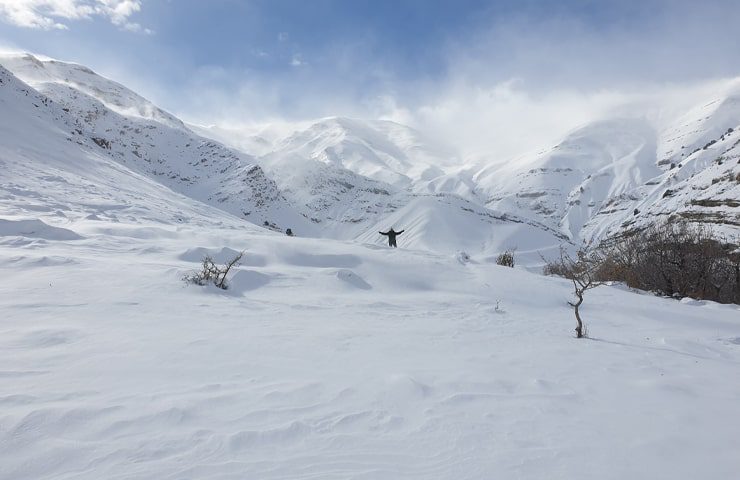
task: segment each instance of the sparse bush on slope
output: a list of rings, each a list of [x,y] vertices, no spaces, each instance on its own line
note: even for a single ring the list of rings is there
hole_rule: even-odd
[[[740,252],[736,243],[717,238],[710,229],[704,226],[693,226],[683,221],[652,226],[641,231],[615,237],[590,250],[579,250],[575,259],[568,256],[562,248],[560,258],[553,261],[545,261],[544,274],[561,276],[573,281],[577,303],[570,303],[574,308],[578,324],[577,337],[586,336],[579,313],[585,291],[609,281],[622,282],[631,287],[677,298],[685,297],[740,304]]]
[[[211,283],[217,287],[225,290],[229,288],[226,279],[229,272],[233,267],[238,266],[240,261],[245,252],[241,252],[222,267],[216,265],[211,256],[207,255],[203,258],[200,270],[186,275],[183,279],[185,282],[203,286]]]
[[[723,303],[740,303],[740,253],[733,243],[716,238],[710,228],[702,226],[692,226],[685,222],[675,222],[650,227],[642,231],[608,240],[598,248],[601,261],[598,277],[603,280],[621,281],[632,287],[674,297],[688,297],[711,300]]]
[[[496,264],[499,265],[513,268],[515,264],[514,257],[515,248],[509,248],[497,256],[496,260]]]

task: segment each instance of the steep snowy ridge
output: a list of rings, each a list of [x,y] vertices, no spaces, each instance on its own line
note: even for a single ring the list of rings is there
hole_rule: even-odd
[[[369,219],[388,211],[393,211],[397,207],[393,200],[398,196],[402,198],[406,196],[404,192],[388,184],[362,176],[340,166],[326,163],[317,159],[307,158],[298,154],[281,152],[267,155],[259,159],[261,164],[296,210],[315,224],[319,225],[324,235],[333,236],[351,235],[354,231]]]
[[[116,83],[98,76],[85,67],[53,61],[41,61],[30,55],[0,57],[0,62],[12,68],[24,79],[32,82],[36,89],[52,99],[70,113],[70,129],[79,136],[89,137],[108,156],[138,172],[151,177],[174,190],[258,224],[277,221],[310,229],[309,224],[289,207],[273,181],[267,177],[252,157],[196,135],[185,127],[182,122]]]
[[[357,174],[401,188],[416,189],[419,184],[433,179],[445,173],[443,169],[456,167],[459,162],[451,148],[438,145],[411,128],[389,121],[362,121],[348,118],[334,117],[317,122],[307,129],[295,133],[278,144],[274,153],[278,155],[297,155],[347,169]]]
[[[553,228],[558,229],[575,241],[580,239],[582,226],[596,214],[609,199],[628,194],[637,186],[661,173],[654,161],[656,134],[650,125],[643,121],[630,119],[618,119],[590,124],[572,133],[563,141],[545,154],[519,162],[482,170],[475,177],[479,189],[487,198],[487,204],[499,210],[537,219]]]
[[[31,54],[1,54],[0,63],[26,83],[34,87],[43,89],[45,84],[62,84],[88,95],[103,103],[105,107],[127,116],[132,116],[156,121],[174,128],[184,128],[184,124],[174,116],[160,109],[147,100],[118,83],[103,77],[84,66],[77,64],[52,60],[41,60]]]
[[[707,225],[718,235],[735,244],[740,244],[740,201],[740,107],[739,82],[735,81],[725,90],[712,99],[704,99],[694,108],[673,122],[659,133],[656,161],[661,170],[659,175],[617,196],[612,196],[596,214],[586,222],[582,236],[593,241],[633,229],[637,229],[666,220],[684,219],[693,223]]]
[[[0,133],[2,137],[0,144],[0,215],[12,222],[45,222],[58,228],[87,223],[107,222],[137,224],[181,225],[196,221],[200,223],[213,217],[213,223],[225,221],[213,212],[220,211],[174,192],[160,183],[113,160],[106,149],[102,148],[76,126],[77,118],[71,111],[23,83],[0,65]]]
[[[717,118],[709,112],[694,121],[702,126],[685,124],[686,133],[678,135],[675,128],[660,132],[649,122],[638,117],[595,122],[575,131],[549,152],[517,162],[484,168],[474,176],[478,193],[486,199],[487,205],[497,210],[535,219],[562,232],[575,242],[593,243],[620,232],[668,219],[683,218],[692,222],[709,224],[720,234],[737,243],[738,210],[733,206],[740,197],[738,174],[737,147],[740,106],[732,97],[715,103],[713,112],[719,112]],[[680,138],[693,140],[688,145],[702,145],[691,150],[675,151],[666,146],[677,143]],[[722,197],[730,202],[717,202]]]
[[[661,131],[657,155],[660,165],[665,166],[680,163],[688,157],[717,141],[726,134],[728,129],[737,127],[740,123],[740,79],[736,79],[720,89],[714,96],[697,100],[697,105],[671,123]]]
[[[655,185],[647,185],[645,189],[649,192],[643,201],[634,204],[633,218],[624,220],[620,228],[642,228],[652,223],[657,219],[684,219],[689,221],[708,225],[717,233],[733,243],[740,244],[740,122],[737,128],[730,128],[704,148],[699,149],[685,158],[673,168],[666,171]]]

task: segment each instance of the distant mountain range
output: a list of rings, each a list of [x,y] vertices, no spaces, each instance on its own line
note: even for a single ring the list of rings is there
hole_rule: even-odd
[[[123,215],[160,222],[188,222],[198,212],[219,210],[259,226],[281,231],[290,228],[299,235],[378,242],[378,231],[393,226],[407,229],[403,244],[412,248],[493,254],[511,246],[532,253],[566,243],[595,242],[607,236],[673,217],[713,226],[717,233],[737,240],[740,227],[740,78],[712,98],[696,99],[696,107],[659,126],[639,117],[602,119],[568,134],[559,144],[540,154],[487,165],[465,163],[454,149],[409,127],[388,121],[369,121],[337,117],[322,119],[287,134],[275,130],[253,136],[221,128],[189,125],[123,86],[98,75],[83,66],[24,55],[0,55],[0,168],[0,195],[5,199],[0,214],[55,215],[74,221],[80,214],[106,216]]]

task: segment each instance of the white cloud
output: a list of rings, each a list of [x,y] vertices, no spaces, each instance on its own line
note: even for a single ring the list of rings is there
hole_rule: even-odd
[[[299,67],[307,65],[307,64],[302,58],[300,54],[294,54],[290,62],[290,65],[294,67]]]
[[[141,0],[0,0],[0,19],[10,24],[21,27],[47,30],[56,29],[67,29],[68,25],[64,21],[85,20],[95,17],[103,17],[121,29],[133,32],[151,34],[151,30],[144,28],[139,24],[129,21],[130,17],[141,10]]]

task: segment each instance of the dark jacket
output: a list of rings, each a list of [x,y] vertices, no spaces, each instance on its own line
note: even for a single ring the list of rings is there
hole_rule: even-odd
[[[387,232],[379,232],[381,235],[388,236],[389,246],[393,247],[397,247],[396,241],[396,237],[404,232],[406,230],[402,230],[397,232],[392,229],[394,228],[392,228]]]

